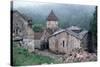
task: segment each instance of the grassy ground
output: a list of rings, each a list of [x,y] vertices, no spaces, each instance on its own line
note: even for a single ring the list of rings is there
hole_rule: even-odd
[[[32,53],[30,53],[25,49],[17,46],[15,46],[19,44],[14,42],[13,43],[13,64],[14,66],[27,65],[36,65],[45,63],[50,64],[50,63],[54,63],[54,60],[46,56],[43,56]]]

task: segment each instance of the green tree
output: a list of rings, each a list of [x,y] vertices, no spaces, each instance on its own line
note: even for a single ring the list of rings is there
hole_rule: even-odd
[[[41,24],[34,24],[33,26],[32,24],[33,31],[36,32],[42,32],[43,30],[43,25]]]
[[[90,26],[90,30],[92,37],[91,35],[92,40],[91,38],[92,42],[92,46],[91,44],[93,50],[95,50],[93,51],[97,50],[97,7],[96,5],[95,9],[92,20],[91,19]]]

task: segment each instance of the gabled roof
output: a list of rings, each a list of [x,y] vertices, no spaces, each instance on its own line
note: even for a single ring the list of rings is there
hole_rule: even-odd
[[[89,32],[86,30],[83,31],[79,33],[81,39]]]
[[[31,20],[31,18],[25,15],[20,13],[18,10],[14,10],[13,13],[14,14],[16,14],[23,18],[23,19],[27,21]]]
[[[58,30],[51,35],[55,35],[63,32],[67,30],[64,29],[59,29],[61,30]]]
[[[57,35],[63,32],[67,32],[66,31],[65,29],[60,29],[56,31],[49,37],[49,38],[53,36]]]
[[[57,21],[58,19],[54,13],[52,9],[51,11],[47,18],[48,21]]]
[[[58,30],[51,35],[50,37],[53,37],[51,36],[57,35],[63,32],[65,32],[81,40],[82,38],[83,40],[83,37],[89,32],[87,30],[83,30],[78,33],[75,32],[69,29],[64,30],[66,29],[61,29],[59,30]],[[77,30],[78,30],[78,29],[77,28]]]
[[[86,30],[80,30],[82,31],[78,30],[81,32],[78,32],[78,33],[72,30],[68,30],[67,28],[66,32],[67,32],[73,36],[81,40],[82,38],[83,40],[83,37],[89,32]]]

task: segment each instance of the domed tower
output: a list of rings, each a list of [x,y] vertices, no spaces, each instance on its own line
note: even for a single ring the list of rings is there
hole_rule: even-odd
[[[47,29],[49,28],[50,29],[57,29],[58,27],[58,19],[54,13],[52,9],[51,11],[47,18],[47,25],[46,23]]]

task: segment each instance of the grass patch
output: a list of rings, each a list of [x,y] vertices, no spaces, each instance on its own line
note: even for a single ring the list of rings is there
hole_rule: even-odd
[[[17,46],[15,46],[19,44],[14,42],[13,43],[13,56],[12,54],[13,62],[13,66],[17,66],[30,65],[37,65],[45,63],[50,64],[50,63],[54,63],[54,59],[50,58],[46,56],[43,56],[32,53],[30,53],[25,49]]]

